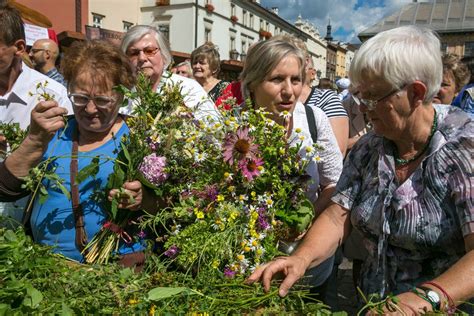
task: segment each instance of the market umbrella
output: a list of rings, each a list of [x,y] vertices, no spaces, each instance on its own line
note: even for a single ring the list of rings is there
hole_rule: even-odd
[[[28,21],[35,25],[47,28],[51,28],[52,27],[52,23],[49,19],[49,18],[37,11],[17,2],[13,0],[7,0],[7,3],[13,7],[14,7],[20,12],[23,19]],[[0,3],[3,2],[5,1],[0,1]]]

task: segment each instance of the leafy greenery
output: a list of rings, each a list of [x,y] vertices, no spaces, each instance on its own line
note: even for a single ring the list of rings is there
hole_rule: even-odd
[[[310,297],[305,289],[292,291],[288,297],[282,299],[278,296],[276,288],[265,294],[259,285],[252,286],[244,285],[241,279],[235,279],[224,282],[216,282],[207,275],[202,274],[195,278],[179,272],[169,272],[158,257],[151,257],[144,272],[136,273],[129,269],[123,269],[114,264],[104,265],[84,265],[73,262],[51,252],[51,248],[36,244],[21,230],[14,231],[1,228],[0,236],[0,315],[47,314],[79,315],[88,314],[152,314],[160,315],[164,313],[181,314],[199,313],[226,314],[256,313],[260,314],[283,313],[329,315],[330,312],[326,306]]]

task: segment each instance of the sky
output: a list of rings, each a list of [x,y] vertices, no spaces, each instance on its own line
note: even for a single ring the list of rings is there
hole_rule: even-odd
[[[376,23],[385,16],[393,13],[402,6],[413,1],[411,0],[261,0],[261,5],[268,8],[278,7],[280,16],[289,22],[294,24],[299,14],[304,19],[314,24],[319,30],[322,37],[326,36],[326,29],[329,18],[332,26],[332,34],[335,41],[339,41],[353,43],[360,43],[357,34]]]

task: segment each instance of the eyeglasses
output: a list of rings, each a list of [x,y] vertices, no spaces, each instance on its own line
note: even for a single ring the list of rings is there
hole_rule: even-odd
[[[101,96],[96,96],[90,97],[92,96],[76,93],[72,93],[68,95],[70,99],[73,104],[78,107],[84,107],[92,100],[98,109],[107,109],[110,104],[116,102],[116,99],[112,98],[113,97]]]
[[[140,52],[143,52],[146,57],[153,57],[159,50],[159,48],[155,47],[146,47],[142,49],[131,49],[127,51],[127,56],[130,57],[136,58],[137,57],[140,55]]]
[[[377,104],[385,99],[390,97],[395,94],[403,90],[406,86],[402,87],[404,88],[396,88],[387,94],[380,98],[376,100],[371,100],[362,98],[358,98],[355,96],[353,96],[353,97],[358,105],[362,105],[360,103],[364,104],[368,109],[368,110],[373,111],[376,107]]]
[[[49,51],[46,49],[35,49],[33,48],[29,51],[34,54],[40,51]]]

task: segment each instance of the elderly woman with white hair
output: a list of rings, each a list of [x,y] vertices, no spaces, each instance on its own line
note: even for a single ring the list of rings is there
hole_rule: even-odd
[[[136,25],[127,31],[121,43],[121,49],[128,57],[136,71],[144,73],[151,81],[153,90],[160,94],[163,85],[169,85],[180,84],[184,102],[189,108],[198,108],[197,115],[202,116],[210,115],[215,117],[217,113],[213,102],[208,96],[200,84],[193,80],[167,71],[168,66],[172,63],[172,57],[167,40],[159,30],[152,26],[140,25]],[[130,114],[132,110],[133,104],[128,107],[122,108],[123,114]]]
[[[268,291],[271,278],[279,271],[286,275],[280,286],[280,295],[284,295],[309,267],[316,265],[329,258],[354,228],[361,232],[368,257],[361,270],[360,287],[365,294],[376,293],[384,297],[391,293],[396,294],[399,300],[398,308],[411,316],[436,309],[451,314],[457,305],[474,298],[474,252],[473,163],[473,121],[457,108],[431,103],[439,89],[443,73],[439,40],[431,30],[410,26],[405,26],[379,33],[364,43],[354,57],[350,71],[350,80],[361,93],[362,101],[361,110],[366,113],[373,126],[373,130],[361,138],[348,155],[331,204],[316,220],[300,245],[290,257],[276,259],[262,266],[247,280],[250,284],[260,279]],[[386,314],[400,312],[390,309]]]

